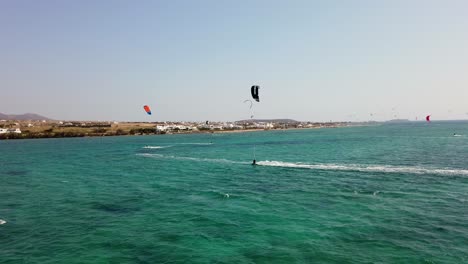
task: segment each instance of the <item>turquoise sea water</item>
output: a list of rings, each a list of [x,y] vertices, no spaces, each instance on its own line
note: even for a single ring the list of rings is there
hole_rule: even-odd
[[[274,131],[244,133],[23,140],[0,141],[0,218],[8,222],[0,226],[0,263],[468,263],[468,122],[434,122],[429,124],[415,123],[329,129]],[[256,158],[260,166],[250,166],[255,151]]]

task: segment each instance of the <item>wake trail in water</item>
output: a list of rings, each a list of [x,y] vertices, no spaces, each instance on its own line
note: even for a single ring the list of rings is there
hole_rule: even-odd
[[[303,169],[336,171],[350,171],[367,172],[390,173],[426,174],[432,174],[449,176],[454,175],[459,175],[468,176],[468,170],[447,168],[437,168],[402,166],[380,165],[349,164],[310,164],[295,162],[269,161],[257,161],[257,166],[262,166]],[[147,157],[165,159],[170,159],[201,162],[250,165],[252,163],[248,162],[235,161],[224,159],[199,158],[169,155],[144,153],[136,154],[137,155]]]
[[[187,161],[204,162],[217,163],[238,164],[250,164],[250,162],[232,161],[233,160],[221,159],[201,158],[190,157],[178,156],[169,155],[157,154],[144,153],[140,153],[135,155],[146,157],[156,158],[167,159],[183,160]]]
[[[442,169],[436,168],[419,167],[401,166],[379,165],[350,164],[310,164],[289,162],[275,161],[260,161],[256,163],[261,166],[281,167],[288,168],[297,168],[304,169],[323,170],[346,171],[373,172],[394,173],[424,174],[452,175],[461,175],[468,176],[468,170],[446,168]]]

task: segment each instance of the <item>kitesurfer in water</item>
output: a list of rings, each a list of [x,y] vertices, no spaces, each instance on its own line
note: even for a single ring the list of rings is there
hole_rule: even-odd
[[[252,163],[252,165],[257,165],[256,162],[255,158]]]

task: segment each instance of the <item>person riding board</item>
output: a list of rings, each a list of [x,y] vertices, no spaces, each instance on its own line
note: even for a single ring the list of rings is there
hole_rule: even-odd
[[[255,158],[252,163],[252,165],[257,165],[256,162]]]

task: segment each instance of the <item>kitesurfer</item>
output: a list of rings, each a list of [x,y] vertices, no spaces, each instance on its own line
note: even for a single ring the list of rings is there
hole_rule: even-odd
[[[257,165],[256,162],[255,158],[252,163],[252,165]]]

